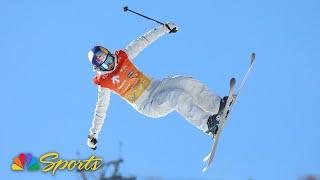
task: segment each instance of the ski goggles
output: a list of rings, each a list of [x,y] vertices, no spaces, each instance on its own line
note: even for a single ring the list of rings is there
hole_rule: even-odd
[[[95,61],[96,61],[98,65],[96,66],[99,70],[104,71],[110,71],[114,69],[115,65],[115,59],[113,55],[109,52],[107,54],[104,52],[100,50],[95,53]]]

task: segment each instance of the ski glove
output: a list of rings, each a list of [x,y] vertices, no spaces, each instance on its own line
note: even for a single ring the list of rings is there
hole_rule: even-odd
[[[95,136],[94,138],[94,135],[89,135],[87,140],[87,144],[91,149],[96,150],[97,148],[97,144],[98,142]]]
[[[166,23],[165,26],[169,29],[169,33],[176,33],[178,31],[178,27],[173,23]]]

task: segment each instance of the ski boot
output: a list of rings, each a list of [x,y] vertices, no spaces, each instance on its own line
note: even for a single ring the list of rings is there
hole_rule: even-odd
[[[221,99],[218,113],[210,116],[208,119],[207,124],[208,128],[208,132],[207,130],[206,133],[213,136],[218,132],[221,115],[223,114],[224,107],[225,108],[228,97],[229,96],[226,96]]]

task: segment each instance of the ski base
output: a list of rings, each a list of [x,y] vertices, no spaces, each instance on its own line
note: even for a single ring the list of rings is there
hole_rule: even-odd
[[[207,164],[206,166],[203,170],[205,173],[212,162],[214,156],[221,132],[227,119],[231,105],[232,105],[234,98],[234,92],[236,80],[235,78],[231,78],[230,83],[229,93],[228,98],[226,102],[226,105],[223,111],[219,124],[219,128],[216,134],[214,135],[213,136],[213,141],[210,153],[205,157],[203,161],[208,163]]]

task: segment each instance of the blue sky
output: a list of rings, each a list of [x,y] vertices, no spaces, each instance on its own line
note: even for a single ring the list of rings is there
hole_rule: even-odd
[[[114,0],[78,1],[46,1],[34,0],[30,1],[2,0],[0,4],[0,54],[1,101],[0,162],[0,177],[7,179],[76,179],[80,177],[72,172],[58,172],[54,177],[44,173],[13,172],[9,169],[13,158],[22,152],[32,152],[36,157],[51,151],[59,152],[62,159],[77,159],[76,152],[79,151],[82,158],[94,155],[103,157],[105,161],[117,159],[119,141],[123,142],[122,155],[125,161],[121,169],[122,173],[127,175],[134,174],[141,178],[155,176],[167,179],[295,179],[305,174],[320,174],[320,138],[318,110],[320,97],[319,63],[320,21],[319,0],[285,0],[277,1],[273,0],[255,1],[251,0],[229,1],[168,1],[118,1]],[[151,28],[158,25],[152,22],[122,11],[124,5],[165,22],[175,22],[180,28],[179,33],[167,35],[150,46],[136,58],[135,63],[145,74],[160,79],[170,75],[191,75],[205,83],[215,92],[220,95],[227,94],[229,77],[241,78],[248,65],[250,53],[256,51],[256,64],[222,134],[214,163],[208,173],[202,173],[203,164],[202,159],[210,150],[211,141],[207,136],[189,124],[175,112],[161,119],[152,119],[142,116],[116,95],[112,95],[105,123],[100,136],[98,150],[93,152],[86,145],[86,140],[93,116],[97,87],[90,82],[94,74],[87,59],[87,51],[95,45],[103,45],[113,51],[123,48],[130,42]]]

